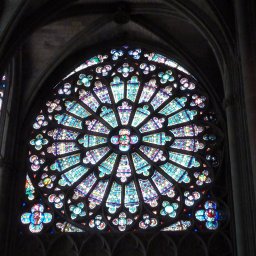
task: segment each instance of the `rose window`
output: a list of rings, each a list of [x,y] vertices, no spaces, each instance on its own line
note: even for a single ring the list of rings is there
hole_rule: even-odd
[[[45,100],[45,105],[39,109],[31,128],[28,156],[29,163],[26,184],[27,201],[24,205],[25,209],[21,219],[24,224],[30,224],[29,228],[31,232],[39,232],[51,226],[53,232],[79,232],[91,230],[114,231],[137,231],[158,229],[165,231],[201,230],[206,229],[213,230],[218,228],[224,216],[221,206],[210,194],[214,171],[219,168],[219,154],[221,139],[218,123],[207,95],[196,79],[174,61],[164,56],[147,50],[135,49],[125,46],[88,59],[55,86]]]

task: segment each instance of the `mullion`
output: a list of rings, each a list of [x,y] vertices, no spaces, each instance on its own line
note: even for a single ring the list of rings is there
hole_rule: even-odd
[[[132,174],[134,183],[136,188],[137,193],[140,201],[139,202],[139,207],[141,207],[141,212],[142,210],[142,208],[143,204],[147,204],[144,202],[144,198],[143,198],[141,190],[138,179],[136,177],[136,171],[132,158],[130,154],[128,154],[128,160],[130,164],[130,166],[132,170]]]
[[[158,93],[159,92],[161,91],[159,90],[163,90],[166,88],[164,87],[158,87],[160,88],[156,88],[156,90],[152,96],[151,97],[149,101],[149,103],[152,107],[154,112],[158,112],[157,111],[162,105],[163,107],[163,104],[167,102],[170,98],[171,97],[173,96],[171,95],[166,94],[168,93],[163,92],[161,92],[167,95],[168,95],[168,99],[160,105],[155,109],[154,108],[152,104],[152,101]],[[166,86],[167,88],[167,85]]]
[[[69,115],[81,121],[82,122],[84,121],[82,120],[86,119],[79,116],[74,114],[75,113],[69,112],[66,108],[66,111],[62,113],[65,114]],[[90,116],[86,117],[87,118]]]
[[[168,175],[162,170],[158,164],[154,162],[149,158],[142,152],[140,150],[136,150],[136,154],[137,153],[144,159],[159,172],[169,181],[173,184],[175,183],[179,183],[175,181],[172,177]]]
[[[117,103],[115,102],[113,93],[111,87],[110,83],[112,82],[108,81],[111,79],[106,80],[108,79],[103,79],[110,85],[108,86],[106,85],[111,102],[110,109],[111,107],[114,112],[118,125],[119,126],[121,126],[121,123],[118,112],[117,111],[116,104],[118,104],[118,101]]]
[[[92,171],[90,172],[95,172],[96,168],[97,168],[109,157],[112,153],[112,151],[110,150],[96,163],[95,163],[91,169]],[[101,178],[104,179],[104,178],[105,177]],[[89,164],[84,164],[87,165]]]
[[[81,118],[77,118],[77,116],[73,115],[74,114],[67,112],[69,113],[65,112],[59,112],[61,113],[57,113],[53,115],[53,119],[51,121],[56,123],[54,123],[50,124],[47,128],[48,130],[53,129],[58,129],[62,128],[60,129],[72,130],[72,131],[81,133],[83,129],[83,128],[80,129],[72,126],[68,126],[64,124],[62,124],[62,123],[65,118],[65,114],[69,115],[79,120],[79,122],[80,120],[83,126],[83,120],[82,122]],[[57,123],[59,122],[54,118],[56,114],[63,115],[64,115],[62,119],[61,118],[61,123]],[[43,130],[44,130],[44,128],[40,128]]]
[[[167,120],[167,127],[170,127],[166,129],[174,129],[180,127],[186,126],[191,124],[191,125],[195,124],[199,115],[199,111],[197,109],[196,112],[197,110],[197,115],[195,117],[197,118],[191,119],[189,118],[191,117],[188,117],[187,112],[186,115],[188,118],[190,119],[188,121],[182,123],[178,123],[173,125],[168,125],[168,122],[169,118],[182,111],[187,110],[191,110],[187,108],[187,106],[182,107],[184,108],[179,109],[179,110],[174,112],[168,116],[166,116]],[[193,122],[192,124],[190,123]]]
[[[100,181],[104,179],[99,179],[95,173],[96,168],[103,162],[104,162],[107,157],[111,154],[111,151],[109,151],[106,155],[101,158],[92,168],[87,167],[88,164],[85,164],[88,169],[89,169],[87,173],[83,175],[80,179],[71,186],[69,187],[68,191],[68,193],[70,189],[74,189],[74,187],[78,186],[82,181],[86,179],[89,175],[93,173],[96,178],[96,181],[88,192],[86,196],[83,198],[88,198],[91,193],[97,185],[99,182]]]
[[[152,177],[154,173],[152,173],[147,179],[151,184],[154,188],[155,190],[158,195],[158,199],[160,199],[162,195],[160,192],[152,179]],[[158,170],[159,169],[155,167],[158,165],[154,165],[153,162],[154,161],[151,161],[147,156],[146,159],[139,153],[139,150],[136,150],[137,155],[138,154],[152,166],[154,166],[154,168]],[[168,179],[167,179],[168,181],[170,180]],[[143,199],[143,196],[142,197]]]
[[[81,105],[83,105],[84,109],[85,107],[87,111],[91,113],[91,114],[96,120],[99,119],[101,123],[105,125],[110,131],[112,128],[104,119],[99,116],[101,115],[98,115],[83,102],[81,100]]]
[[[111,105],[111,106],[115,114],[118,125],[120,125],[120,124],[115,108],[113,107],[113,103]],[[99,99],[94,91],[94,90],[91,89],[91,93],[93,94],[97,101],[97,99],[100,101],[98,101],[100,104],[101,105],[102,103],[100,99]],[[108,91],[109,97],[110,95],[108,86],[104,84],[106,87]],[[110,99],[111,97],[111,103],[112,101],[113,102],[111,96]],[[99,110],[101,107],[101,106],[99,106]],[[110,131],[112,129],[112,125],[111,127]]]
[[[86,135],[88,135],[100,137],[108,138],[108,134],[97,132],[89,130],[87,130],[86,133],[85,132],[83,136]]]
[[[147,142],[143,141],[142,141],[140,146],[145,145],[143,146],[148,146],[154,148],[159,149],[163,151],[165,151],[166,150],[165,145],[160,145]]]
[[[166,115],[159,113],[159,115],[161,115],[166,118],[167,118],[167,120],[171,117],[180,112],[184,110],[191,110],[187,108],[187,104],[185,104],[185,106],[181,108],[180,109],[175,111],[168,115]],[[188,122],[192,121],[194,121],[190,119]]]
[[[133,103],[134,107],[134,111],[131,114],[130,119],[128,125],[132,125],[131,124],[133,120],[134,116],[139,104],[140,103],[138,103],[140,98],[144,87],[144,84],[149,82],[150,78],[149,80],[146,80],[147,76],[145,78],[145,75],[142,75],[140,70],[138,70],[139,75],[135,75],[138,77],[139,83],[139,87],[136,97],[135,101]],[[140,104],[148,104],[148,102],[143,102],[141,103]]]
[[[199,159],[201,159],[200,154],[199,156],[196,152],[190,151],[185,151],[184,153],[184,149],[182,149],[170,148],[168,151],[168,158],[169,156],[169,152],[179,153],[184,155],[188,155],[189,156],[194,157],[198,160]],[[176,166],[189,172],[190,171],[192,171],[190,170],[196,167],[189,168],[182,165],[170,159],[168,161],[174,165],[176,165]]]
[[[102,200],[102,203],[104,203],[106,208],[106,202],[108,196],[109,196],[112,186],[114,180],[115,182],[116,172],[116,171],[120,162],[121,156],[122,155],[117,155],[117,157],[115,163],[113,167],[112,173],[109,179],[109,182],[107,188],[105,192],[105,194]],[[113,151],[110,152],[113,153]],[[119,206],[122,207],[122,206],[123,205]],[[119,184],[118,181],[117,183]],[[121,197],[122,199],[122,194]],[[103,206],[102,209],[103,211]]]
[[[97,167],[103,163],[113,152],[111,149],[94,165],[94,167]]]
[[[164,102],[155,110],[154,111],[166,117],[169,117],[177,113],[183,109],[186,108],[189,102],[188,100],[186,101],[184,106],[183,106],[178,102],[177,102],[176,98],[182,97],[182,95],[180,96],[178,96],[173,94]],[[162,109],[168,105],[172,100],[173,102],[173,100],[181,107],[180,109],[173,112],[167,116],[163,114],[159,113]],[[186,98],[188,99],[187,95]]]
[[[178,113],[183,110],[188,110],[185,105],[184,107],[174,112],[167,116],[157,113],[157,115],[161,115],[165,120],[165,122],[167,118],[167,125],[166,128],[168,129],[167,127],[171,127],[168,124],[168,119],[172,116]],[[150,121],[150,117],[153,115],[149,115],[143,122],[139,124],[137,128],[139,129],[145,124],[146,124],[147,121]],[[172,125],[172,126],[176,126],[184,124],[182,123],[178,123],[180,124]],[[194,121],[189,118],[190,120],[184,123],[187,123],[192,121]],[[164,127],[157,129],[158,130],[163,128]],[[160,118],[162,117],[157,117]]]
[[[64,155],[56,155],[56,156],[52,154],[48,153],[47,152],[47,157],[51,162],[51,164],[50,163],[48,164],[49,166],[53,164],[59,159],[62,158],[73,155],[79,154],[80,156],[80,161],[74,165],[71,166],[62,171],[63,170],[59,171],[48,169],[50,170],[48,171],[56,174],[63,174],[76,167],[80,164],[80,165],[83,164],[81,155],[82,157],[81,149],[77,150],[79,151],[74,152],[70,152]]]
[[[106,142],[104,143],[92,146],[85,147],[81,144],[80,144],[83,149],[87,151],[89,151],[102,148],[108,146],[108,142]]]
[[[122,74],[117,71],[118,67],[122,66],[123,63],[128,63],[130,66],[130,59],[128,55],[126,57],[124,53],[124,57],[117,61],[113,69],[113,72],[115,72],[115,76],[121,77],[123,82],[124,82],[124,98],[120,101],[123,102],[124,100],[128,100],[127,97],[127,87],[128,79],[132,78],[131,77],[136,75],[137,77],[136,70],[136,69],[133,65],[134,71],[131,73],[135,73],[135,75],[133,74],[129,74],[127,77],[123,77]],[[118,111],[117,111],[116,108],[113,109],[116,115],[118,121],[118,125],[121,126],[121,122]],[[114,105],[115,104],[119,104],[117,103],[119,102],[115,103],[113,94],[112,90],[108,88],[108,91],[112,91],[109,94]],[[130,123],[133,117],[132,115],[133,113],[133,105],[132,107],[132,112],[129,119],[128,125],[130,125]]]
[[[160,110],[164,108],[163,107],[156,113],[155,114],[156,115],[158,116],[159,115],[163,116],[163,118],[167,119],[167,128],[168,126],[168,121],[169,117],[170,117],[178,113],[183,110],[185,110],[187,106],[185,104],[185,106],[178,110],[174,112],[167,116],[164,115],[159,113]],[[142,121],[137,127],[139,129],[145,124],[149,121],[150,121],[151,118],[154,117],[154,110],[153,110],[151,114]],[[165,106],[172,100],[170,99],[165,102],[166,103]],[[192,121],[191,118],[188,122]],[[158,128],[161,129],[163,128]],[[160,118],[159,116],[158,118]]]
[[[148,117],[147,117],[139,124],[138,125],[136,128],[139,130],[141,128],[154,117],[156,117],[153,113],[152,111],[151,115],[150,113]],[[156,131],[164,128],[162,127],[158,128],[160,129],[153,130]],[[161,117],[157,117],[158,119]]]
[[[164,132],[165,132],[165,133],[169,131],[167,130],[166,132],[166,129],[167,128],[163,127],[156,130],[152,130],[147,132],[140,133],[142,134],[139,136],[143,137],[148,135],[152,135],[156,133],[157,131],[157,133]]]
[[[130,127],[132,122],[134,118],[135,113],[137,109],[137,107],[134,103],[134,102],[131,103],[132,107],[132,110],[130,115],[129,120],[127,125]]]
[[[55,122],[50,124],[47,127],[47,136],[53,139],[53,137],[49,136],[48,133],[50,131],[54,131],[56,129],[57,131],[58,129],[58,134],[62,132],[59,131],[61,129],[61,130],[65,130],[69,131],[69,130],[73,132],[78,133],[78,134],[77,138],[80,135],[83,130],[83,128],[81,129],[69,126],[63,125],[64,124],[59,124],[58,125],[57,120],[53,119],[55,120],[51,120]],[[42,130],[44,130],[43,128]]]
[[[68,194],[71,189],[73,193],[73,190],[83,181],[90,175],[93,173],[93,170],[87,167],[85,168],[88,168],[88,171],[81,177],[75,182],[70,186],[69,185],[66,191],[66,194]],[[97,183],[96,181],[95,183]],[[89,192],[88,193],[89,195]]]

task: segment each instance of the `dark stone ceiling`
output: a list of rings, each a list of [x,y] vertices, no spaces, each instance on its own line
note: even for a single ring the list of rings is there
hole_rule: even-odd
[[[81,50],[98,43],[117,38],[125,39],[124,35],[128,35],[129,40],[135,38],[147,42],[153,42],[156,50],[165,48],[171,58],[177,59],[194,74],[202,77],[208,84],[211,89],[218,97],[221,103],[224,98],[224,92],[222,82],[223,71],[218,64],[218,53],[214,51],[210,41],[195,23],[191,21],[190,10],[194,10],[195,20],[197,14],[203,16],[205,22],[202,26],[211,26],[214,31],[210,31],[213,35],[218,34],[218,28],[222,28],[227,37],[234,38],[234,20],[232,0],[193,0],[145,1],[141,0],[133,1],[87,1],[83,0],[77,1],[55,1],[39,0],[35,1],[29,0],[24,8],[23,14],[16,26],[17,40],[22,41],[15,47],[22,52],[22,79],[24,116],[33,100],[43,83],[43,79],[50,74],[59,63],[77,50]],[[3,18],[8,19],[8,15],[11,16],[20,1],[11,1],[5,0],[5,7],[8,11]],[[10,35],[10,43],[15,40],[15,35]],[[64,69],[63,76],[67,73]],[[13,34],[15,29],[14,25]]]

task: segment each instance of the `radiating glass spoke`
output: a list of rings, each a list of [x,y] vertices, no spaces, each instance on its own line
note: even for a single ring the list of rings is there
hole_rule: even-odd
[[[100,173],[99,175],[100,177],[104,177],[106,175],[110,175],[112,172],[114,167],[115,161],[116,163],[117,154],[113,153],[109,156],[109,157],[100,164],[98,168]]]
[[[80,161],[80,153],[78,154],[70,155],[65,157],[57,158],[54,163],[50,166],[50,169],[54,171],[62,172],[68,168],[69,168],[79,163]]]
[[[189,179],[188,173],[187,171],[168,162],[164,164],[159,167],[175,181],[179,183],[185,182],[183,183],[189,183],[190,181],[190,177]]]
[[[129,121],[132,110],[132,106],[128,105],[128,103],[124,101],[121,106],[117,107],[119,116],[121,121],[122,126],[123,125],[127,125]]]
[[[145,176],[148,176],[149,174],[149,170],[151,167],[149,163],[138,154],[139,153],[134,152],[133,154],[132,152],[132,158],[135,169],[137,174],[141,174]]]
[[[125,186],[125,193],[124,204],[127,209],[129,209],[129,212],[132,213],[136,213],[137,209],[139,206],[139,199],[135,185],[133,181],[131,182]]]
[[[164,118],[160,118],[154,117],[151,119],[144,125],[139,129],[141,133],[143,133],[151,131],[158,130],[162,128],[163,128],[163,123],[165,120]]]
[[[96,112],[99,106],[99,103],[98,102],[90,91],[80,90],[80,94],[79,99],[86,105],[95,112]]]
[[[100,81],[96,81],[95,84],[95,88],[94,86],[93,90],[102,103],[107,103],[111,104],[112,103],[110,98],[108,90],[106,85],[105,85],[101,82]]]
[[[174,197],[175,196],[175,192],[173,186],[173,184],[167,180],[164,176],[159,173],[160,172],[155,171],[152,177],[152,179],[156,186],[158,190],[162,195],[166,195],[170,197]]]
[[[52,146],[47,148],[47,152],[56,156],[74,152],[79,150],[79,149],[76,145],[76,143],[72,142],[56,142],[52,144]]]
[[[70,130],[58,128],[59,129],[50,130],[47,134],[55,140],[74,140],[78,137],[79,133],[77,132],[72,131]]]
[[[95,164],[103,158],[109,151],[110,150],[109,147],[101,147],[103,148],[99,148],[87,151],[86,154],[87,155],[83,158],[83,162],[86,164],[88,164],[89,163],[94,165]]]
[[[124,97],[124,82],[117,76],[115,77],[114,77],[112,82],[110,83],[112,92],[115,102],[116,103],[123,99]]]
[[[80,129],[82,129],[82,121],[70,115],[66,114],[61,114],[63,115],[58,114],[56,116],[55,114],[55,119],[57,122],[59,124],[69,127]]]
[[[141,108],[137,108],[137,109],[134,116],[132,123],[132,126],[136,127],[140,124],[150,115],[150,111],[148,110],[148,106],[146,105]]]
[[[72,198],[76,200],[81,197],[86,197],[89,192],[97,180],[94,174],[92,173],[84,180],[74,189],[74,193]]]
[[[95,119],[91,120],[93,121],[86,121],[86,124],[89,131],[91,131],[104,134],[109,134],[110,130],[99,121]]]
[[[108,184],[108,181],[106,180],[104,181],[99,181],[98,183],[92,192],[89,196],[88,201],[89,201],[89,205],[90,209],[92,209],[94,208],[98,205],[100,205],[105,194],[106,189]]]
[[[147,82],[143,88],[139,101],[139,103],[148,102],[156,90],[157,86],[156,84],[156,80],[154,79],[150,80],[148,83]]]
[[[169,159],[185,167],[190,168],[195,167],[199,167],[200,165],[200,164],[196,159],[194,156],[189,155],[175,152],[169,151]]]
[[[89,169],[81,165],[78,166],[61,175],[61,178],[58,183],[61,186],[71,186],[77,181],[85,174],[86,174],[88,170]]]
[[[139,146],[141,147],[139,148],[141,152],[145,154],[148,158],[154,162],[163,161],[166,159],[164,155],[162,150],[148,146],[142,145],[143,146]]]
[[[109,213],[113,214],[114,213],[115,213],[117,209],[121,206],[121,200],[122,190],[121,185],[120,185],[115,182],[113,182],[112,186],[110,191],[106,202],[106,206],[108,209]]]
[[[91,115],[89,112],[78,103],[75,101],[65,101],[66,110],[71,113],[81,118],[86,118]]]
[[[171,101],[158,112],[163,115],[168,116],[184,107],[186,102],[187,102],[187,98],[186,97],[182,97],[180,98],[176,98]]]
[[[137,76],[134,76],[130,78],[132,79],[128,81],[127,84],[127,96],[126,94],[127,99],[131,100],[131,101],[135,102],[137,95],[139,89],[140,83]]]
[[[152,107],[153,105],[154,110],[158,109],[165,101],[167,101],[172,94],[172,87],[170,86],[168,86],[164,88],[160,88],[156,95],[154,97],[151,102]]]
[[[171,139],[171,137],[170,136],[166,136],[166,133],[164,132],[159,132],[161,133],[156,133],[148,135],[143,136],[142,139],[145,142],[154,144],[158,145],[162,145],[162,146],[166,144],[166,142],[170,141]]]
[[[204,148],[204,144],[199,142],[198,140],[192,139],[175,139],[175,140],[171,146],[171,148],[174,148],[189,151],[197,152],[199,150]]]
[[[193,110],[183,110],[168,118],[168,126],[173,126],[179,124],[185,123],[194,119],[194,115],[195,116],[197,115],[197,111]]]
[[[99,136],[91,135],[84,135],[83,138],[79,139],[78,142],[83,145],[83,147],[87,148],[97,146],[103,144],[105,144],[107,142],[107,138]]]
[[[104,106],[105,107],[102,107],[100,115],[110,126],[114,128],[118,126],[117,120],[114,112],[111,108],[108,108]]]
[[[131,169],[129,161],[127,156],[126,155],[122,155],[118,166],[117,169],[116,173],[116,177],[120,179],[121,182],[126,182],[127,180],[131,175]]]
[[[173,133],[173,135],[176,137],[189,137],[196,136],[203,131],[203,127],[195,125],[186,125],[188,126],[184,126],[177,128],[169,130]]]
[[[149,180],[143,180],[139,179],[139,182],[140,186],[144,201],[146,203],[153,207],[157,206],[158,205],[158,201],[157,203],[159,197],[157,193],[152,185]]]

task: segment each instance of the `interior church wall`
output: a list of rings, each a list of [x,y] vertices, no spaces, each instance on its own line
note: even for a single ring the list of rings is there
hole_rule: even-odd
[[[172,255],[187,255],[190,250],[199,255],[205,255],[206,242],[195,234],[192,238],[198,246],[185,250],[186,236],[177,243],[174,238],[157,234],[150,237],[125,236],[119,240],[114,236],[108,240],[100,236],[93,240],[96,244],[90,247],[90,240],[80,240],[75,236],[59,237],[45,245],[50,238],[32,237],[34,252],[26,245],[31,243],[30,238],[24,237],[24,240],[17,241],[13,232],[17,232],[19,217],[18,205],[21,201],[25,178],[24,147],[29,123],[33,105],[38,97],[61,78],[63,69],[67,69],[77,58],[81,58],[81,53],[116,43],[136,42],[158,48],[170,53],[202,81],[216,98],[227,129],[226,138],[230,168],[229,190],[234,202],[231,206],[233,218],[231,222],[233,226],[233,255],[256,255],[255,233],[256,229],[255,209],[255,137],[254,133],[255,119],[255,91],[254,87],[255,77],[255,4],[253,0],[231,0],[223,1],[203,0],[121,1],[89,1],[83,0],[70,2],[65,0],[58,1],[36,0],[3,0],[0,4],[0,73],[8,70],[10,77],[10,90],[6,117],[2,124],[2,137],[0,175],[0,223],[1,255],[15,255],[15,244],[23,245],[25,255],[58,255],[59,245],[66,244],[66,255],[130,255],[153,255],[159,243],[165,239],[168,246],[156,255],[166,255],[167,251]],[[216,240],[226,240],[221,234]],[[214,247],[214,242],[207,246]]]

